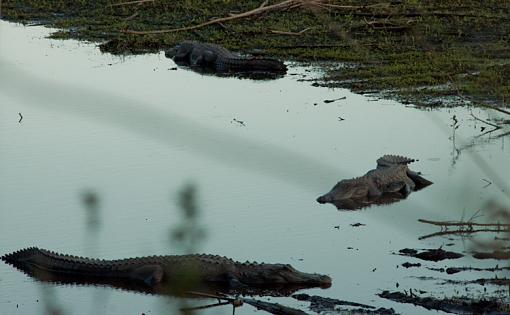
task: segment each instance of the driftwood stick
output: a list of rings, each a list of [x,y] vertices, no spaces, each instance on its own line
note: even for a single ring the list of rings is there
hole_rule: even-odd
[[[510,228],[510,224],[494,223],[476,223],[472,222],[452,221],[435,221],[423,219],[419,219],[418,222],[429,224],[443,227],[456,226],[460,226],[471,227],[475,226],[488,227],[501,227]]]
[[[249,11],[229,16],[215,19],[199,24],[191,26],[184,27],[172,29],[167,29],[148,31],[143,31],[127,30],[123,31],[124,33],[141,35],[150,34],[158,34],[174,32],[194,30],[208,25],[220,23],[236,19],[244,18],[263,13],[269,11],[273,10],[282,9],[294,4],[301,3],[297,0],[287,0],[268,6],[263,4],[257,8]]]

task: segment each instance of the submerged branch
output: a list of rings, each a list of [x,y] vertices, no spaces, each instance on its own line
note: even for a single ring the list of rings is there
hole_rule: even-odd
[[[427,239],[432,237],[450,235],[457,235],[472,234],[482,232],[492,232],[497,233],[506,232],[510,232],[510,224],[506,223],[477,223],[469,221],[465,222],[461,221],[435,221],[422,219],[418,219],[419,222],[433,225],[441,227],[441,231],[426,235],[418,238],[420,240]],[[452,230],[448,230],[449,227],[458,227],[458,229]],[[483,227],[479,229],[475,229],[475,227]]]
[[[461,229],[457,230],[449,230],[437,232],[419,237],[418,239],[421,240],[439,236],[454,235],[472,234],[482,232],[492,232],[497,233],[506,232],[510,232],[510,229],[502,229],[504,230],[498,229]]]
[[[476,226],[491,227],[495,227],[499,228],[504,227],[507,229],[510,228],[510,224],[494,223],[476,223],[472,222],[452,221],[436,221],[423,219],[419,219],[418,222],[439,226],[444,227],[457,226],[472,227]]]

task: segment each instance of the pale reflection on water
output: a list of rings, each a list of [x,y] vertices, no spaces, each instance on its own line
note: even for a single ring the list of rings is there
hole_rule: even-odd
[[[340,89],[317,88],[297,80],[306,69],[291,66],[289,75],[282,79],[262,82],[205,76],[181,69],[172,71],[173,63],[161,54],[121,58],[100,54],[93,44],[43,39],[49,30],[37,27],[28,28],[0,22],[0,242],[1,254],[29,246],[38,246],[72,254],[116,258],[178,252],[168,242],[169,229],[180,220],[174,194],[190,180],[197,185],[207,238],[200,250],[244,260],[290,263],[299,270],[329,274],[333,279],[333,287],[327,290],[307,290],[311,293],[396,309],[402,313],[418,313],[424,310],[379,299],[374,295],[384,289],[393,289],[398,281],[400,289],[418,288],[439,294],[451,294],[455,287],[409,278],[418,275],[442,277],[430,270],[395,268],[407,260],[390,253],[405,247],[422,248],[438,247],[452,241],[445,239],[417,240],[418,236],[434,232],[435,228],[418,223],[417,219],[459,219],[464,212],[468,216],[484,206],[488,200],[508,201],[497,184],[484,187],[490,175],[481,170],[469,152],[475,152],[505,179],[510,150],[503,137],[487,142],[488,136],[471,141],[480,131],[481,123],[473,120],[468,109],[459,108],[433,111],[422,111],[390,101],[371,102],[365,97]],[[398,153],[421,159],[412,166],[435,184],[401,202],[356,212],[339,212],[331,205],[320,205],[314,200],[343,178],[361,175],[375,166],[375,159],[384,153]],[[165,313],[172,298],[142,295],[101,288],[56,286],[52,291],[63,309],[72,314],[107,313]],[[38,314],[43,308],[39,286],[5,264],[0,264],[0,314]],[[84,211],[81,194],[89,190],[101,198],[89,208],[99,210],[100,224],[91,224],[90,212]],[[456,262],[428,265],[437,267],[466,265],[495,266],[493,261],[475,261],[467,257]],[[451,122],[454,114],[460,125],[456,132],[456,147],[468,146],[462,152],[453,147]],[[304,306],[287,297],[271,300],[297,306]],[[457,241],[451,250],[469,249],[469,244]],[[252,314],[255,309],[244,305],[236,314]],[[493,113],[473,109],[475,115],[485,118]],[[228,313],[232,310],[225,306],[209,313]],[[482,277],[478,274],[461,274],[457,279]],[[327,104],[322,100],[343,97],[347,99]],[[481,291],[482,287],[468,286],[469,293]],[[350,225],[358,222],[367,224],[357,228]],[[24,117],[20,124],[18,112]]]

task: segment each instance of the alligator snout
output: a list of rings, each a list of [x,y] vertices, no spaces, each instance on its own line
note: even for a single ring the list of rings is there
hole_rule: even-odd
[[[321,275],[320,280],[320,287],[324,289],[331,287],[332,283],[332,279],[329,276],[325,275]]]
[[[328,194],[330,193],[326,194],[317,198],[317,202],[318,202],[322,204],[330,202],[332,202],[333,199],[332,198],[330,194]]]
[[[165,57],[166,57],[171,59],[176,56],[177,52],[178,51],[174,48],[172,48],[165,51]]]

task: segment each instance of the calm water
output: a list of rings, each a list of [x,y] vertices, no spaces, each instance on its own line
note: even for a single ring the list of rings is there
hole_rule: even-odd
[[[312,289],[303,292],[392,308],[402,313],[424,314],[426,310],[398,304],[376,297],[381,290],[419,288],[440,296],[459,293],[477,295],[484,287],[470,286],[459,288],[416,279],[412,276],[446,277],[438,272],[395,267],[404,262],[414,260],[390,254],[405,247],[432,248],[452,242],[442,237],[418,242],[418,237],[438,230],[418,223],[416,219],[455,220],[470,216],[492,199],[509,204],[495,177],[478,168],[477,157],[487,161],[502,179],[509,179],[510,146],[507,139],[496,134],[476,138],[483,124],[474,120],[466,108],[424,111],[386,100],[377,101],[342,89],[317,88],[297,79],[314,75],[308,69],[290,66],[290,75],[278,80],[261,82],[205,76],[181,69],[173,72],[174,63],[161,54],[127,57],[101,55],[94,44],[45,39],[50,30],[38,27],[23,27],[0,21],[0,255],[31,245],[78,255],[113,258],[182,252],[169,241],[169,230],[181,222],[175,194],[187,183],[196,184],[201,212],[200,221],[208,236],[198,251],[229,256],[236,259],[289,263],[300,270],[330,274],[334,285],[328,290]],[[48,300],[56,302],[69,314],[170,314],[176,299],[125,292],[102,287],[60,286],[38,283],[10,267],[0,263],[0,314],[41,314]],[[314,200],[343,178],[361,175],[374,166],[376,158],[385,153],[403,154],[421,160],[412,166],[435,184],[398,203],[352,212],[339,212],[331,205],[320,205]],[[87,190],[98,192],[100,225],[92,229],[80,196]],[[422,264],[437,267],[470,265],[495,267],[496,261],[476,261],[468,257],[453,262]],[[471,272],[449,277],[455,279],[474,279],[493,274]],[[288,298],[268,299],[304,309],[307,305]],[[455,241],[454,251],[470,250],[471,242]],[[211,309],[208,314],[231,314],[230,307]],[[494,114],[475,109],[471,112],[484,120]],[[243,305],[236,314],[253,314],[254,308]],[[452,142],[454,115],[460,125]],[[347,99],[327,104],[322,100],[343,97]],[[349,225],[359,222],[367,225],[356,228]],[[484,179],[494,182],[488,188]],[[24,117],[20,124],[18,112]]]

